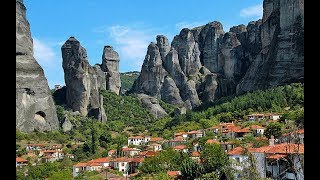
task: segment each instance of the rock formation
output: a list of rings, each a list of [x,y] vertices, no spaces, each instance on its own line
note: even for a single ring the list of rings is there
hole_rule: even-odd
[[[23,3],[23,0],[16,0],[16,128],[24,132],[31,132],[35,130],[42,131],[46,131],[57,130],[59,127],[59,122],[57,116],[55,107],[48,84],[47,80],[42,69],[33,56],[33,42],[31,35],[29,23],[26,18],[26,8]]]
[[[73,37],[70,37],[64,44],[61,49],[63,61],[62,64],[64,71],[64,75],[66,86],[66,96],[67,106],[71,108],[74,111],[79,111],[81,115],[86,116],[91,116],[101,121],[106,121],[106,116],[102,104],[103,104],[101,96],[99,93],[99,89],[106,89],[106,80],[105,75],[101,69],[99,65],[91,66],[88,61],[86,49],[81,46],[79,41]]]
[[[149,46],[141,69],[141,73],[130,91],[132,93],[143,93],[161,99],[165,102],[189,109],[193,108],[204,102],[212,102],[221,97],[236,94],[241,94],[250,91],[268,88],[293,82],[303,82],[304,76],[304,0],[264,0],[263,5],[263,19],[255,21],[249,22],[247,26],[240,25],[230,28],[230,32],[225,33],[220,22],[215,21],[202,26],[191,29],[185,28],[181,30],[180,34],[175,36],[170,46],[166,37],[160,34],[156,38],[156,43],[152,42]]]
[[[101,68],[105,73],[106,71],[107,78],[106,76],[107,84],[106,89],[116,93],[118,96],[120,93],[121,87],[121,83],[119,69],[119,61],[120,61],[118,53],[115,51],[114,51],[112,46],[105,46],[103,52],[102,59],[102,63]]]
[[[158,101],[159,100],[155,98],[147,95],[145,94],[137,94],[137,98],[141,101],[143,107],[145,108],[152,114],[157,118],[159,118],[163,117],[167,115],[166,111],[161,107]]]

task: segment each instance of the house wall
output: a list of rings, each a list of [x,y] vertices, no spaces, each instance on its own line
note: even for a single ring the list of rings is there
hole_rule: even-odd
[[[293,159],[294,165],[294,169],[298,170],[297,171],[297,179],[300,180],[304,180],[304,172],[302,166],[302,161],[304,160],[299,160],[304,158],[305,157],[299,158],[299,155],[297,154],[295,154]]]
[[[256,169],[258,172],[261,178],[265,178],[266,176],[266,167],[265,154],[263,153],[252,153],[252,154],[254,157],[256,161],[255,166],[256,164]]]

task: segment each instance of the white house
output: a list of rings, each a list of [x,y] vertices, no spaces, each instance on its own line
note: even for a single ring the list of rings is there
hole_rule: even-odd
[[[27,144],[26,149],[27,151],[32,150],[40,150],[44,149],[45,145],[43,144]]]
[[[240,172],[244,170],[243,169],[249,166],[248,160],[248,156],[243,154],[244,150],[242,147],[236,147],[228,152],[228,157],[232,164],[231,163],[232,168],[236,170],[234,174],[234,178],[237,180],[241,179]]]
[[[113,169],[118,169],[121,173],[122,171],[123,176],[127,176],[129,171],[129,166],[130,168],[129,163],[131,162],[131,158],[123,157],[119,157],[121,158],[117,158],[112,161],[111,162],[111,167],[115,168]]]
[[[188,153],[188,149],[186,145],[180,145],[172,147],[173,149],[177,151],[182,152]]]
[[[248,115],[249,122],[250,121],[261,120],[266,117],[266,115],[261,113],[254,113],[256,114],[252,114]]]
[[[185,139],[189,138],[188,137],[188,133],[186,132],[179,132],[174,134],[174,138],[181,137]]]
[[[269,113],[265,115],[267,116],[265,117],[267,117],[271,120],[279,120],[280,119],[282,115],[279,114]]]
[[[143,144],[144,143],[150,142],[149,141],[151,137],[149,136],[130,136],[128,139],[128,146],[131,145],[137,145],[139,146]]]
[[[261,126],[257,125],[252,125],[248,128],[252,130],[254,134],[260,136],[264,134],[264,132],[265,128]]]
[[[28,160],[24,159],[20,157],[16,157],[16,167],[22,167],[26,165],[27,165]]]
[[[162,145],[161,144],[153,143],[154,144],[150,144],[149,148],[153,151],[161,151],[162,149]]]
[[[79,176],[78,175],[78,174],[86,170],[87,163],[83,162],[85,163],[78,163],[74,165],[73,166],[73,177]]]
[[[196,131],[191,131],[186,134],[188,134],[188,138],[194,138],[192,139],[203,137],[204,133],[205,132],[198,130],[194,130]]]
[[[141,152],[141,150],[136,148],[133,148],[123,147],[122,150],[124,156],[131,156],[132,157],[140,153],[138,152]]]

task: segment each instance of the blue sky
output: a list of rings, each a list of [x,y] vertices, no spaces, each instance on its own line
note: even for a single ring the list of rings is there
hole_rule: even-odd
[[[64,85],[64,76],[62,66],[61,47],[66,40],[71,36],[75,36],[87,51],[89,59],[91,65],[101,63],[103,47],[110,44],[119,53],[120,59],[120,72],[124,72],[136,70],[140,71],[148,46],[151,41],[155,41],[155,37],[159,34],[166,35],[171,43],[174,36],[178,34],[182,28],[187,27],[191,28],[202,25],[214,21],[220,21],[223,25],[225,31],[229,31],[229,28],[235,25],[243,24],[247,25],[249,21],[256,20],[262,17],[262,0],[157,0],[59,0],[24,0],[27,10],[27,17],[31,27],[31,31],[34,43],[34,55],[36,59],[43,68],[51,89],[57,84]]]

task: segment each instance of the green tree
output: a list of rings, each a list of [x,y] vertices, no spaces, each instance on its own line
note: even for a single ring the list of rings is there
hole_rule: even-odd
[[[269,139],[271,138],[271,134],[272,136],[273,134],[274,138],[277,138],[281,136],[281,131],[282,125],[280,123],[276,122],[273,122],[269,124],[266,127],[265,132],[264,130],[264,135]]]
[[[64,170],[54,171],[49,175],[48,179],[51,180],[71,180],[73,179],[72,174],[72,173],[71,169],[62,169]]]
[[[200,155],[201,160],[202,160],[205,172],[208,173],[216,171],[224,171],[225,167],[229,165],[228,160],[228,158],[219,144],[205,144],[204,148]]]
[[[201,176],[201,173],[202,175],[204,171],[203,166],[198,164],[193,160],[189,158],[187,158],[183,160],[181,164],[180,169],[182,176],[182,178],[188,180],[192,180],[197,178]]]

